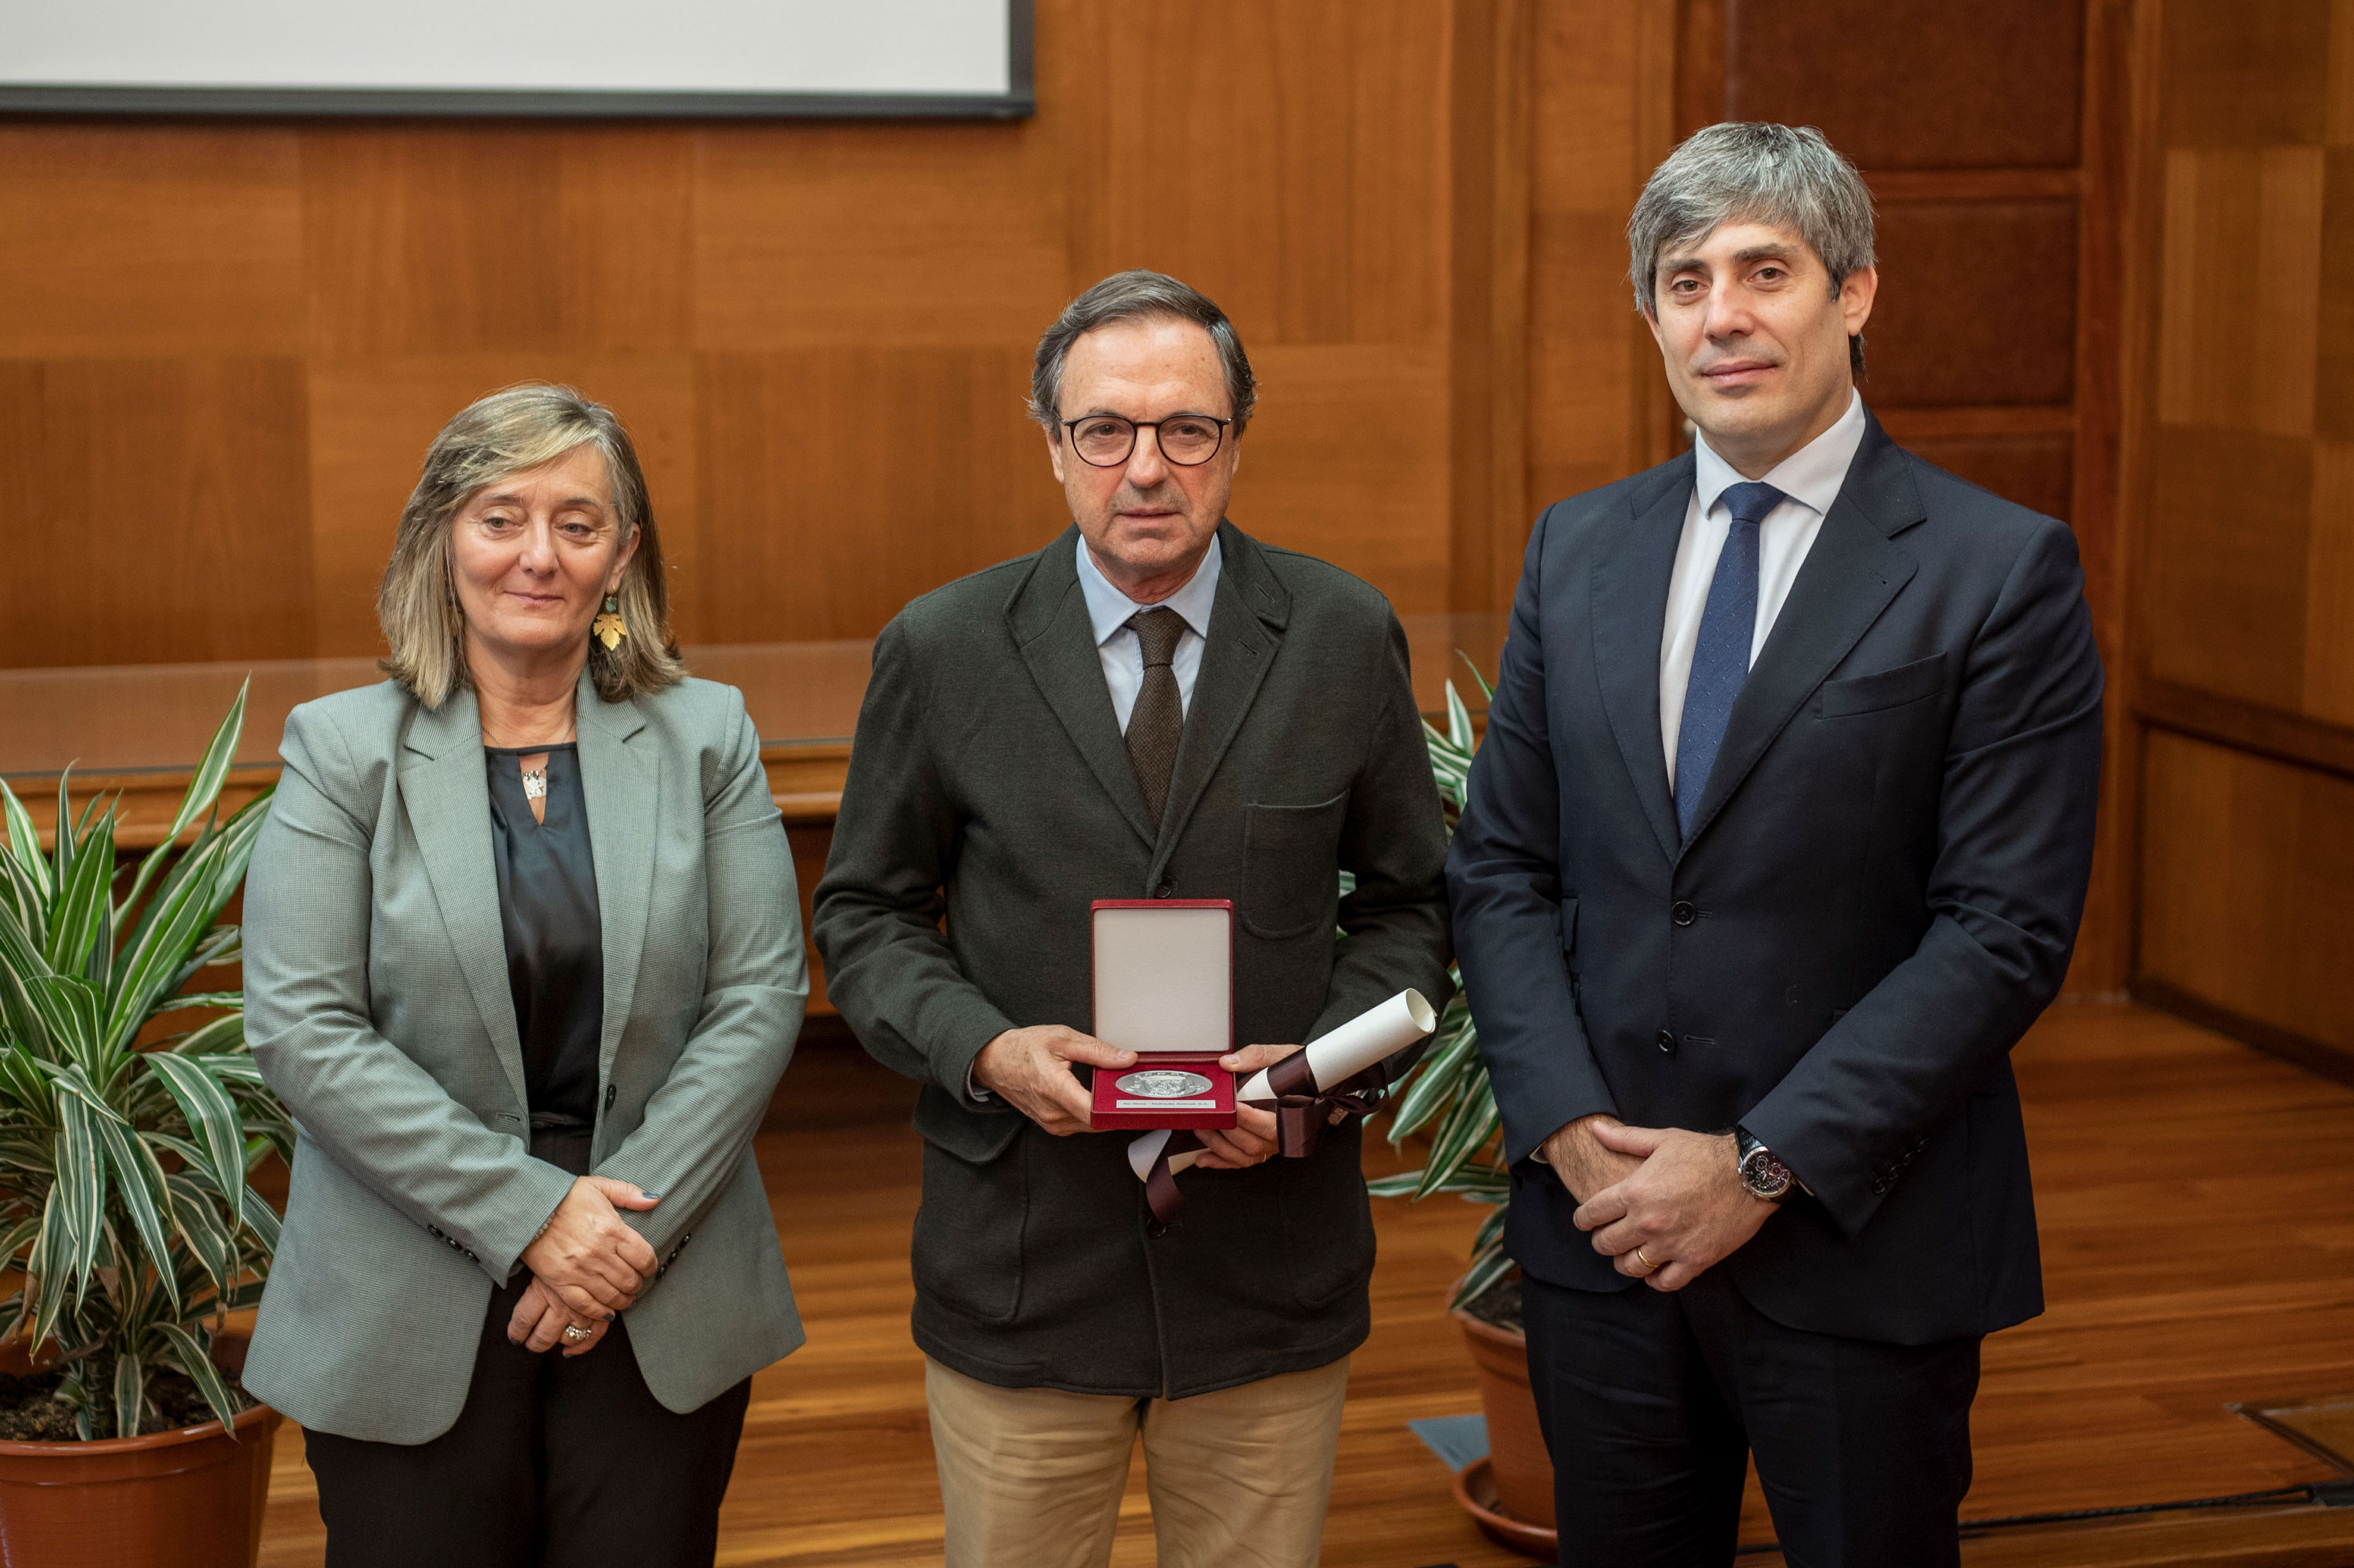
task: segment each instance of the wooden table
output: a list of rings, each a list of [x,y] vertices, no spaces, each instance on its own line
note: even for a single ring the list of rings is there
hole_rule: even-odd
[[[250,680],[247,718],[224,802],[231,810],[274,779],[285,715],[301,702],[382,679],[373,659],[349,658],[236,663],[90,667],[0,671],[0,774],[46,820],[32,796],[52,794],[59,774],[70,766],[78,799],[93,790],[120,792],[119,844],[136,848],[154,844],[169,821],[209,737],[242,683]],[[738,686],[763,738],[763,757],[779,808],[790,824],[829,825],[834,817],[868,671],[871,641],[855,641],[689,646],[684,653],[696,675]],[[1482,613],[1405,617],[1413,654],[1418,705],[1443,724],[1445,683],[1451,678],[1475,712],[1486,705],[1454,652],[1460,649],[1491,676],[1501,639],[1501,617]]]
[[[0,770],[48,835],[58,779],[69,768],[77,803],[101,790],[118,797],[117,844],[124,848],[151,848],[169,826],[197,762],[241,683],[250,681],[240,743],[220,801],[232,811],[277,779],[278,747],[288,712],[302,702],[383,679],[372,658],[0,671]],[[871,641],[693,645],[683,651],[695,674],[739,687],[762,737],[762,760],[790,838],[806,920],[810,891],[823,868],[870,665]],[[1443,726],[1446,686],[1450,678],[1473,711],[1484,714],[1485,702],[1456,654],[1458,650],[1492,678],[1502,637],[1502,617],[1481,613],[1405,617],[1419,706]],[[812,974],[811,1011],[829,1012],[821,974]]]

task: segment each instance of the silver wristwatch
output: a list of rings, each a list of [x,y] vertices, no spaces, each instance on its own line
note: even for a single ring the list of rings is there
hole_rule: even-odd
[[[1778,1202],[1785,1199],[1797,1184],[1792,1171],[1747,1129],[1737,1125],[1733,1129],[1736,1149],[1737,1172],[1744,1188],[1752,1196],[1769,1202]]]

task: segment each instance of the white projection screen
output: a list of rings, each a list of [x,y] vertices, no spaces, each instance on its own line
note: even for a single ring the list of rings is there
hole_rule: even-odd
[[[1034,111],[1029,0],[0,0],[0,114],[628,116],[1023,116]]]

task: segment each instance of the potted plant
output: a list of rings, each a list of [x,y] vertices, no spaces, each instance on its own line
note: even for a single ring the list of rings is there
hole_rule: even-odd
[[[44,854],[31,814],[2,781],[6,838],[0,849],[0,1277],[18,1287],[0,1306],[0,1338],[12,1363],[1,1384],[0,1480],[0,1563],[250,1564],[257,1541],[276,1414],[243,1395],[220,1362],[239,1360],[223,1333],[228,1315],[257,1302],[279,1220],[247,1181],[249,1170],[271,1150],[291,1151],[293,1129],[245,1047],[239,992],[187,991],[198,972],[236,960],[240,933],[218,917],[239,886],[267,808],[268,791],[223,821],[213,809],[236,751],[246,704],[242,690],[208,747],[166,835],[133,869],[117,865],[115,803],[93,799],[76,816],[66,779],[60,779],[52,849]],[[149,1025],[165,1014],[191,1025],[174,1033]]]
[[[1373,1181],[1373,1194],[1419,1199],[1447,1192],[1492,1209],[1475,1234],[1469,1266],[1454,1287],[1447,1308],[1464,1335],[1477,1371],[1490,1455],[1457,1478],[1458,1499],[1492,1532],[1511,1544],[1546,1555],[1553,1545],[1553,1474],[1530,1386],[1516,1271],[1502,1245],[1510,1182],[1497,1139],[1501,1120],[1479,1050],[1477,1026],[1456,969],[1457,992],[1443,1014],[1432,1045],[1393,1096],[1387,1139],[1394,1147],[1428,1128],[1429,1148],[1423,1168]],[[1462,811],[1476,739],[1469,713],[1450,681],[1446,686],[1448,728],[1444,734],[1425,721],[1425,736],[1449,837]],[[1492,689],[1473,667],[1484,698],[1492,699]]]

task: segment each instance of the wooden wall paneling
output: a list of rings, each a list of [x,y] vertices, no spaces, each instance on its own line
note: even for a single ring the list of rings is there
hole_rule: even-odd
[[[306,271],[313,352],[325,358],[498,350],[678,350],[687,345],[693,151],[691,132],[664,129],[457,124],[418,127],[327,126],[304,132],[302,181]]]
[[[1889,200],[1882,195],[1876,227],[1882,283],[1866,332],[1867,372],[1863,391],[1875,406],[2066,405],[2074,396],[2078,215],[2073,197],[2014,200]]]
[[[300,355],[304,347],[298,135],[285,129],[19,123],[0,129],[0,357],[29,358]]]
[[[2304,440],[2227,427],[2168,427],[2154,458],[2153,491],[2145,536],[2149,557],[2146,583],[2151,631],[2146,660],[2153,674],[2275,707],[2296,708],[2305,680],[2306,564],[2313,501],[2312,444]]]
[[[1529,15],[1524,0],[1458,0],[1453,38],[1450,214],[1449,464],[1452,484],[1447,609],[1474,611],[1510,601],[1527,533],[1527,308],[1530,262]]]
[[[2174,148],[2168,153],[2163,291],[2159,335],[2158,418],[2167,426],[2225,426],[2302,438],[2313,432],[2325,169],[2320,147]]]
[[[711,566],[697,497],[695,388],[693,362],[687,354],[599,354],[513,348],[323,358],[313,363],[307,391],[312,457],[307,563],[312,577],[301,595],[315,607],[316,627],[311,651],[326,656],[373,655],[383,648],[373,606],[399,514],[417,481],[428,444],[451,417],[487,392],[530,378],[567,383],[611,407],[630,430],[644,470],[672,578],[674,623],[685,641],[710,640],[696,618],[693,594],[708,571],[726,572],[725,557]]]
[[[1526,509],[1532,514],[1556,500],[1616,480],[1657,461],[1651,437],[1655,402],[1666,394],[1655,348],[1636,311],[1627,281],[1626,222],[1635,198],[1672,135],[1675,0],[1577,0],[1535,6],[1530,16],[1529,264],[1526,309]],[[1518,551],[1495,567],[1518,581]]]
[[[2262,145],[2321,143],[2327,123],[2333,37],[2331,0],[2171,0],[2164,7],[2162,66],[2166,142],[2172,146]]]
[[[313,639],[302,372],[297,358],[0,360],[0,512],[9,519],[9,570],[0,574],[0,664],[35,666],[297,657]]]
[[[1122,10],[1103,32],[1097,84],[1079,93],[1067,155],[1075,182],[1093,184],[1087,204],[1095,229],[1079,239],[1090,264],[1075,287],[1118,268],[1150,265],[1210,292],[1240,325],[1246,343],[1435,342],[1447,332],[1447,203],[1452,117],[1453,5],[1314,0],[1271,7],[1246,0],[1210,0],[1205,5]]]
[[[2122,995],[2129,973],[2139,750],[2133,731],[2126,564],[2134,556],[2137,520],[2119,506],[2127,321],[2139,281],[2133,271],[2136,0],[2089,0],[2085,20],[2073,433],[2069,516],[2076,532],[2087,597],[2107,678],[2100,826],[2085,913],[2066,991],[2075,995]]]
[[[2129,429],[2128,483],[2147,485],[2128,624],[2135,715],[2152,727],[2143,755],[2144,818],[2134,989],[2323,1070],[2354,1076],[2354,995],[2342,961],[2340,880],[2354,849],[2354,547],[2348,513],[2354,319],[2340,296],[2354,195],[2336,142],[2354,132],[2354,8],[2323,0],[2172,0],[2147,48],[2158,105],[2144,131],[2157,202],[2158,284],[2138,360],[2142,416]]]
[[[2354,726],[2354,442],[2317,440],[2312,448],[2312,490],[2306,556],[2306,600],[2302,616],[2304,663],[2299,708],[2310,717],[2343,726]]]
[[[1427,345],[1270,346],[1253,355],[1263,383],[1261,410],[1246,438],[1231,506],[1237,523],[1258,537],[1343,564],[1384,590],[1400,614],[1442,611],[1449,607],[1450,433],[1447,349],[1437,342]]]
[[[2071,513],[2075,469],[2073,435],[2067,433],[1932,436],[1902,439],[1908,450],[1990,491],[2049,516],[2064,517]]]
[[[1034,122],[1004,124],[796,124],[713,128],[697,133],[693,181],[693,342],[703,352],[734,354],[815,344],[1032,344],[1072,292],[1066,265],[1062,175],[1048,135],[1051,99]]]
[[[2354,1076],[2354,991],[2345,984],[2342,932],[2354,923],[2354,779],[2159,730],[2150,735],[2146,760],[2145,894],[2140,949],[2144,978],[2229,1020],[2254,1023],[2259,1043],[2278,1048],[2302,1040],[2322,1049],[2301,1054],[2307,1062]]]
[[[695,387],[704,525],[700,560],[681,588],[699,641],[757,641],[871,636],[909,599],[952,578],[1036,547],[1065,524],[1042,434],[1022,413],[1030,356],[1015,346],[832,345],[741,355],[700,355]]]
[[[1970,5],[1890,5],[1884,0],[1815,0],[1795,6],[1779,0],[1724,0],[1726,54],[1738,67],[1726,74],[1724,118],[1815,125],[1863,170],[2074,165],[2079,159],[2083,7],[2043,0],[1982,0]]]

